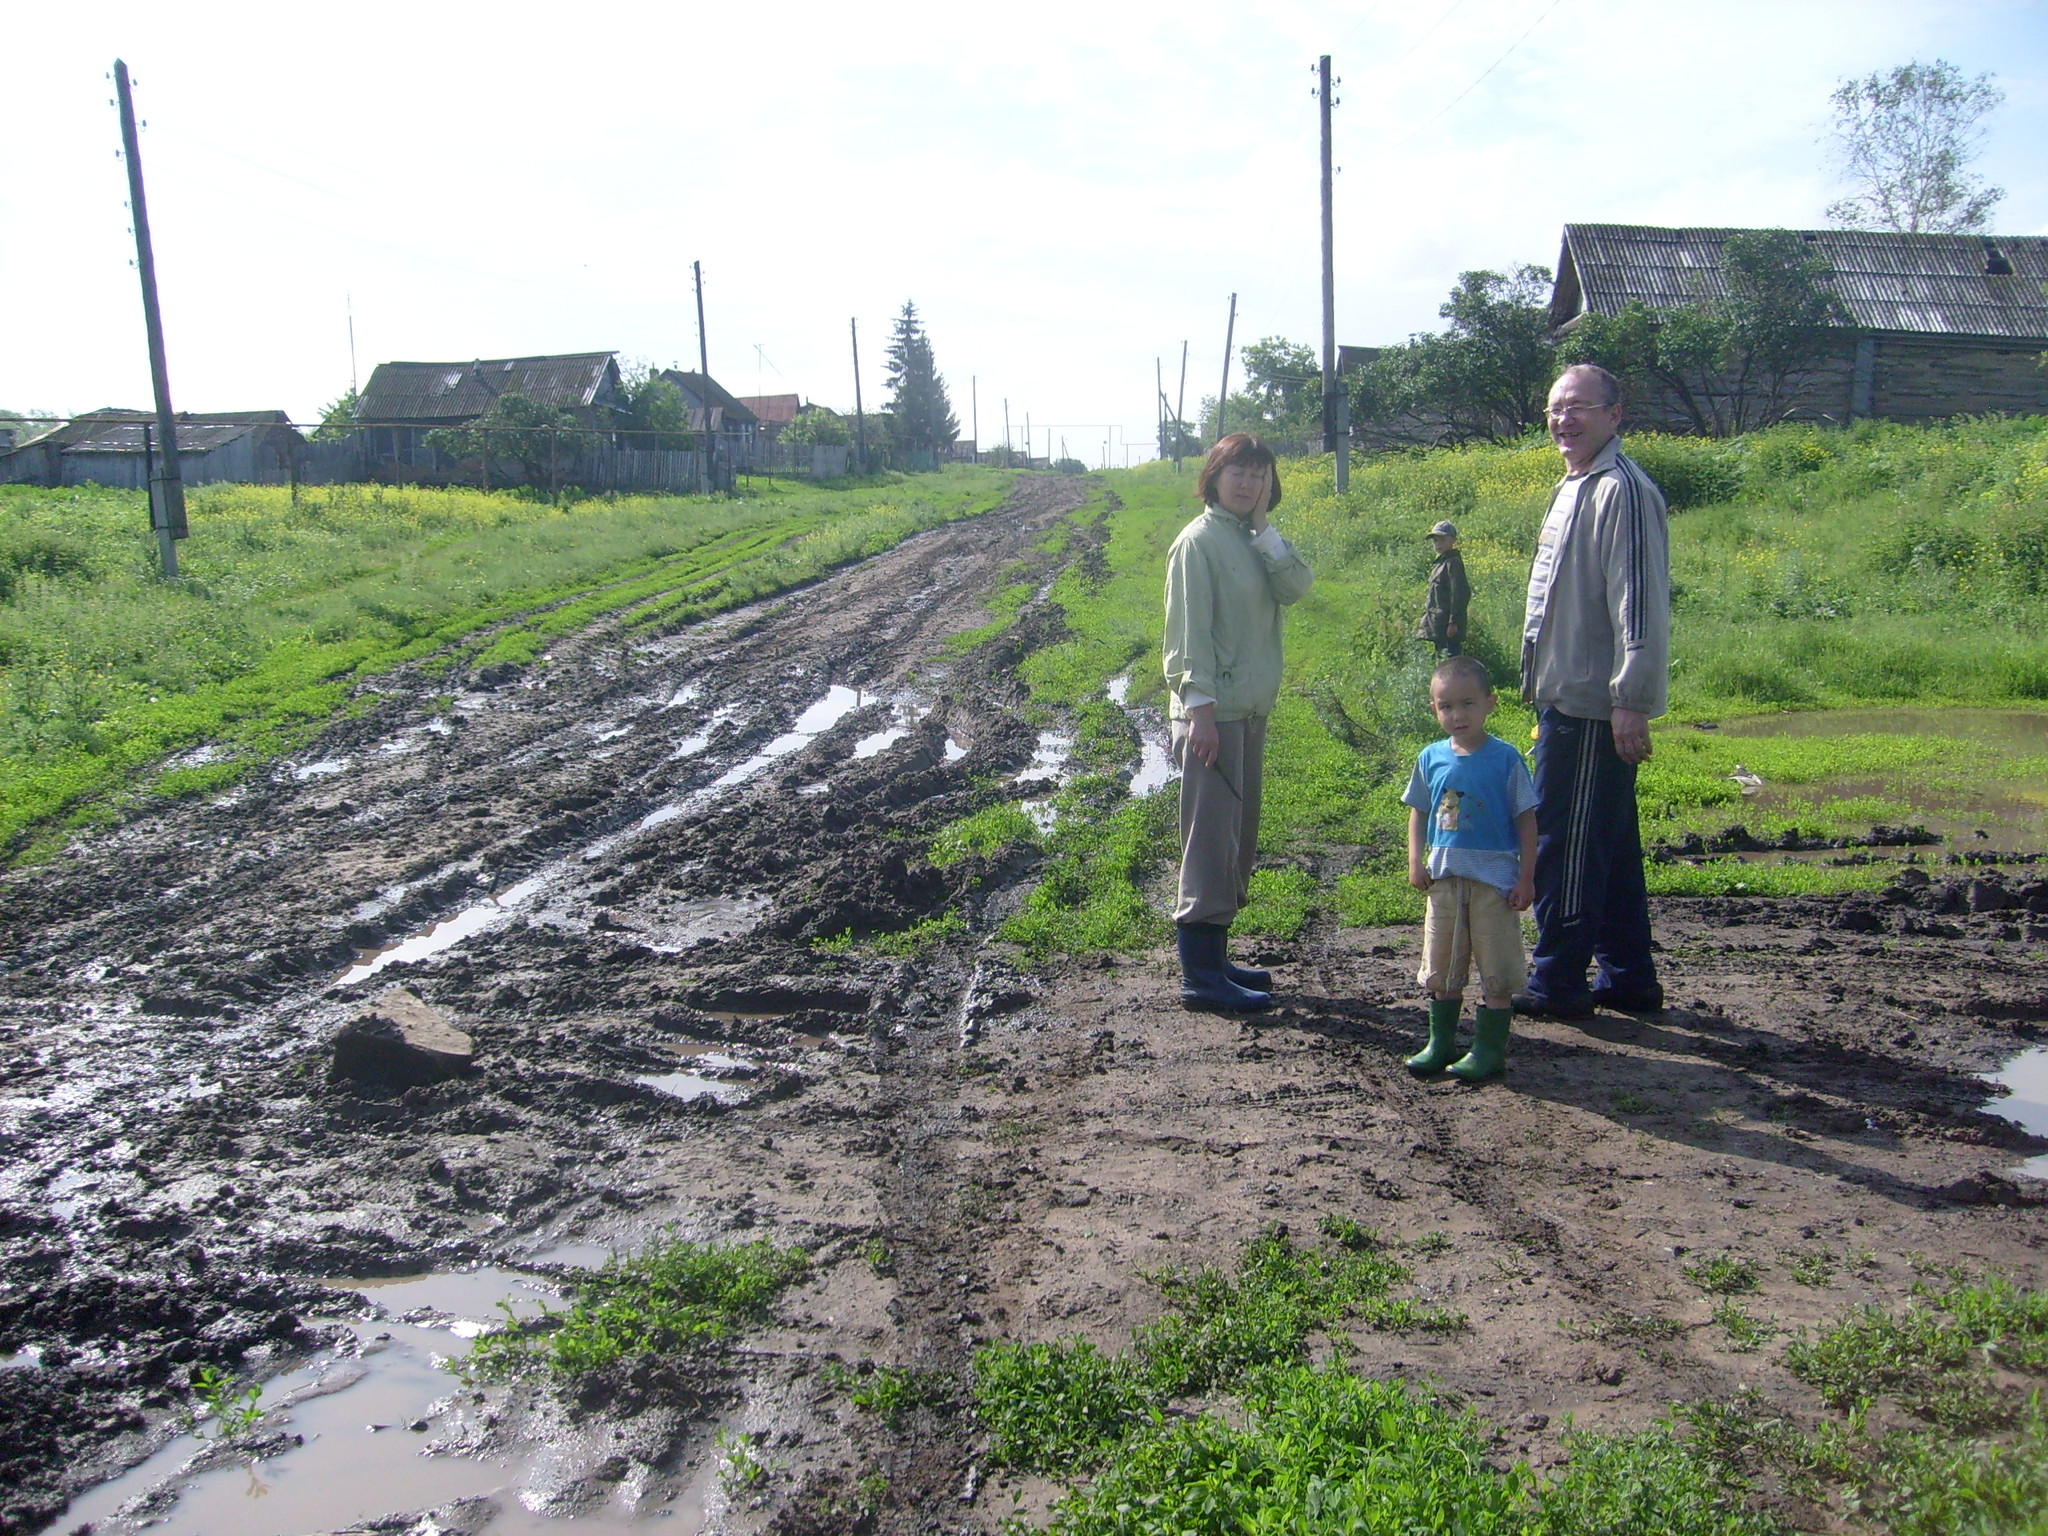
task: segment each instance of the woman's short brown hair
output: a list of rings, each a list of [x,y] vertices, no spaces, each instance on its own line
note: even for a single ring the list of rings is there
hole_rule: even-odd
[[[1269,511],[1281,503],[1281,489],[1276,453],[1260,438],[1250,433],[1234,433],[1220,439],[1206,456],[1198,481],[1198,496],[1206,504],[1217,505],[1218,485],[1222,471],[1233,464],[1267,468],[1271,473],[1271,493],[1266,507]]]

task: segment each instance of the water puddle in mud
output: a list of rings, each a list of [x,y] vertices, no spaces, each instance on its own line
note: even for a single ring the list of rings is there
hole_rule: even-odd
[[[636,1082],[685,1101],[711,1099],[724,1104],[736,1104],[744,1101],[749,1094],[742,1085],[710,1077],[696,1071],[680,1071],[666,1074],[643,1074],[635,1077]]]
[[[962,746],[949,736],[944,741],[943,748],[944,760],[949,763],[958,761],[968,755],[968,749]]]
[[[325,759],[311,763],[295,767],[292,770],[293,780],[305,781],[313,778],[338,774],[346,770],[349,764],[347,759]]]
[[[1141,747],[1140,763],[1128,782],[1127,789],[1131,798],[1143,798],[1178,778],[1178,771],[1172,761],[1166,743],[1153,734],[1160,722],[1150,709],[1135,709],[1129,703],[1129,692],[1132,680],[1129,674],[1121,674],[1109,680],[1105,687],[1108,697],[1124,710],[1140,737]]]
[[[534,875],[453,916],[436,923],[420,933],[386,949],[366,953],[334,983],[342,987],[366,979],[391,965],[409,963],[434,955],[505,920],[516,907],[540,890],[544,881]]]
[[[504,1321],[502,1302],[526,1318],[560,1297],[541,1281],[500,1268],[335,1284],[337,1292],[359,1292],[384,1307],[392,1321],[341,1320],[355,1337],[360,1354],[332,1354],[265,1384],[260,1405],[271,1413],[257,1433],[282,1430],[304,1441],[258,1462],[216,1452],[192,1471],[182,1470],[213,1443],[213,1424],[175,1439],[137,1467],[77,1498],[49,1532],[76,1530],[82,1524],[116,1532],[145,1524],[158,1536],[271,1536],[290,1531],[331,1531],[383,1516],[518,1489],[526,1468],[509,1458],[432,1454],[428,1445],[446,1429],[449,1398],[464,1389],[448,1368],[487,1327]],[[523,1529],[553,1529],[557,1522],[530,1523],[515,1494],[503,1501]],[[176,1490],[176,1501],[161,1509],[161,1494],[122,1516],[123,1506],[158,1489]],[[584,1519],[574,1529],[624,1529],[626,1522]],[[487,1529],[503,1533],[512,1527],[495,1520]]]
[[[2037,851],[2048,847],[2048,774],[1989,777],[1976,790],[1960,792],[1926,784],[1907,772],[1889,775],[1845,775],[1817,783],[1748,785],[1741,805],[1763,811],[1794,815],[1864,797],[1902,803],[1914,809],[1917,821],[1954,844],[1987,852]],[[1814,739],[1865,736],[1943,737],[1967,742],[1993,759],[2048,758],[2048,712],[1959,708],[1814,711],[1735,719],[1721,723],[1715,733],[1735,740],[1781,738]]]
[[[2021,1053],[1986,1078],[2011,1090],[2007,1096],[1990,1099],[1984,1107],[1986,1112],[2013,1121],[2032,1134],[2048,1136],[2048,1046],[2038,1046]],[[2048,1152],[2023,1161],[2015,1171],[2048,1180]]]
[[[1073,749],[1074,739],[1071,735],[1045,729],[1039,733],[1031,762],[1014,776],[1014,783],[1054,782],[1058,780]]]
[[[865,702],[862,692],[835,683],[829,687],[827,693],[805,709],[790,728],[747,759],[730,769],[690,798],[699,801],[745,782],[773,762],[803,748]]]
[[[853,760],[862,760],[878,755],[910,734],[907,727],[893,726],[864,737],[856,743],[850,755]]]

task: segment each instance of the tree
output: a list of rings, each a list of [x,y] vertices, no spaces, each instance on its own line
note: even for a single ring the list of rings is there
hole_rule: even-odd
[[[1656,310],[1632,300],[1613,316],[1590,313],[1581,317],[1556,351],[1556,364],[1597,363],[1638,387],[1666,393],[1677,403],[1694,431],[1711,436],[1735,435],[1782,419],[1812,368],[1832,349],[1831,329],[1845,318],[1840,301],[1830,286],[1830,263],[1795,233],[1781,229],[1731,232],[1721,250],[1725,293]]]
[[[1438,314],[1450,323],[1442,334],[1413,336],[1404,346],[1387,348],[1350,378],[1353,420],[1379,436],[1426,443],[1514,439],[1542,422],[1546,393],[1555,371],[1555,349],[1550,337],[1548,302],[1552,273],[1545,267],[1526,263],[1509,273],[1481,269],[1463,272]]]
[[[360,401],[359,393],[352,388],[321,408],[321,425],[311,433],[312,439],[318,441],[339,440],[355,430]]]
[[[570,413],[549,408],[518,392],[508,392],[495,399],[490,407],[467,427],[437,428],[425,434],[425,445],[433,451],[480,464],[489,479],[491,466],[508,461],[517,466],[523,483],[536,486],[548,483],[561,468],[576,459],[577,437],[562,438],[562,429],[574,429],[578,424]]]
[[[781,433],[780,441],[795,445],[851,446],[853,438],[852,429],[842,416],[826,407],[813,405],[800,412]]]
[[[634,364],[624,377],[626,446],[643,451],[672,451],[692,449],[696,441],[689,427],[689,409],[679,388],[672,382],[659,376],[650,364]]]
[[[1314,349],[1271,335],[1241,349],[1240,356],[1247,382],[1246,391],[1232,400],[1231,419],[1234,429],[1247,429],[1284,440],[1306,440],[1320,436],[1321,408],[1321,371]]]
[[[890,391],[891,441],[901,449],[938,451],[950,446],[959,436],[959,424],[952,412],[944,383],[936,371],[933,350],[912,302],[907,301],[894,324],[892,340],[887,352],[887,385]]]
[[[1830,205],[1826,215],[1840,226],[1911,232],[1959,233],[1983,230],[2004,192],[1965,169],[1981,150],[1984,135],[1980,122],[2005,99],[1989,73],[1966,79],[1955,66],[1939,58],[1929,65],[1917,61],[1842,83],[1832,96],[1839,161],[1858,191]]]

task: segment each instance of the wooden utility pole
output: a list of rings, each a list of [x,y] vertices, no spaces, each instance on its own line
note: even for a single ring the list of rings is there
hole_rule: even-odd
[[[1163,390],[1163,359],[1155,356],[1155,414],[1158,457],[1164,459],[1167,455],[1165,436],[1166,400]]]
[[[187,536],[188,528],[175,421],[168,381],[168,372],[139,150],[139,137],[129,77],[124,61],[115,60],[114,71],[130,196],[156,413],[155,459],[149,477],[149,502],[152,526],[157,536],[162,577],[174,578],[179,574],[175,541]]]
[[[857,317],[850,320],[852,343],[852,356],[856,413],[856,430],[860,472],[866,473],[868,457],[865,429],[864,409],[862,403],[858,346]]]
[[[1006,458],[1014,449],[1009,404],[1006,396],[1003,403],[1004,437]]]
[[[978,417],[978,376],[970,376],[970,385],[972,448],[975,463],[979,463],[981,455],[979,444]]]
[[[1180,469],[1182,458],[1185,394],[1189,343],[1184,339],[1180,371],[1179,385],[1174,414],[1174,439],[1173,462],[1176,473]]]
[[[708,339],[706,334],[701,261],[692,261],[700,350],[700,376],[704,385],[700,392],[705,427],[700,476],[704,492],[708,494],[715,484],[716,433],[712,413],[712,404],[709,393],[710,377],[708,370]]]
[[[1332,111],[1334,105],[1331,57],[1326,55],[1318,60],[1318,88],[1320,139],[1322,333],[1322,413],[1324,449],[1335,456],[1335,488],[1339,493],[1348,490],[1349,469],[1347,404],[1337,370],[1337,350],[1334,308],[1333,170]]]
[[[1226,434],[1225,419],[1232,348],[1234,340],[1234,325],[1237,296],[1234,292],[1230,297],[1221,386],[1218,402],[1217,442]]]
[[[1026,469],[1030,468],[1030,460],[1033,455],[1035,444],[1035,438],[1032,426],[1030,413],[1026,411]]]

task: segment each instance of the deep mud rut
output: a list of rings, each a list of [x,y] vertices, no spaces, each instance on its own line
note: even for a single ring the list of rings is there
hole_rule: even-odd
[[[1037,745],[1009,669],[1045,626],[1030,608],[1011,639],[958,657],[945,647],[1020,559],[1088,494],[1084,483],[1031,476],[998,512],[937,530],[792,595],[651,641],[593,629],[521,677],[403,676],[296,762],[216,803],[156,810],[0,887],[0,1536],[46,1528],[312,1532],[374,1517],[380,1528],[455,1531],[601,1530],[984,1531],[1010,1509],[1042,1510],[1050,1488],[1002,1482],[969,1415],[925,1405],[890,1423],[853,1409],[821,1365],[833,1357],[961,1373],[981,1340],[1080,1333],[1117,1347],[1158,1305],[1140,1272],[1171,1262],[1224,1262],[1260,1227],[1342,1211],[1397,1238],[1450,1240],[1416,1265],[1417,1293],[1468,1313],[1467,1334],[1359,1336],[1360,1368],[1440,1382],[1502,1429],[1501,1454],[1549,1462],[1564,1424],[1640,1423],[1670,1403],[1754,1387],[1800,1411],[1813,1402],[1764,1352],[1733,1354],[1680,1266],[1702,1251],[1733,1250],[1767,1266],[1749,1310],[1793,1329],[1904,1294],[1935,1263],[2043,1280],[2044,1210],[2010,1168],[2047,1147],[1996,1116],[1977,1074],[2034,1040],[2048,1019],[2047,886],[1960,877],[1844,902],[1665,902],[1657,916],[1673,1006],[1659,1017],[1520,1027],[1504,1085],[1416,1084],[1398,1065],[1419,1031],[1409,932],[1318,929],[1268,951],[1289,1005],[1255,1026],[1179,1010],[1164,955],[1026,967],[969,937],[903,961],[814,942],[1011,900],[1024,872],[971,861],[939,873],[918,856],[931,830],[1012,790]],[[803,1243],[817,1262],[768,1330],[698,1363],[604,1378],[570,1402],[524,1388],[460,1389],[428,1360],[495,1298],[659,1233]],[[331,1038],[357,1007],[398,981],[475,1035],[472,1075],[401,1092],[330,1080]],[[264,1374],[300,1392],[232,1453],[178,1438],[197,1364]],[[333,1448],[404,1395],[384,1366],[409,1361],[419,1393],[398,1461]],[[750,1435],[769,1474],[750,1490],[720,1479],[716,1432]],[[332,1284],[418,1274],[439,1281],[349,1293]],[[317,1394],[368,1370],[380,1398]],[[1833,1259],[1826,1285],[1795,1284],[1791,1263]],[[87,1491],[169,1441],[171,1447],[106,1494]]]

